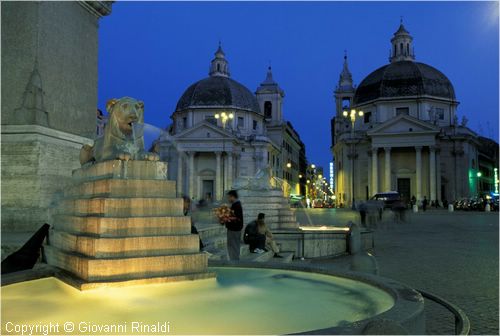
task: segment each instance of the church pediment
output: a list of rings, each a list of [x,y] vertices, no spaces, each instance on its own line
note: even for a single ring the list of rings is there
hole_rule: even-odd
[[[385,122],[379,125],[368,132],[368,135],[384,135],[389,134],[414,133],[438,133],[439,129],[437,126],[406,115],[400,115]]]
[[[202,121],[204,122],[199,123],[188,129],[174,136],[179,139],[208,139],[206,138],[214,139],[233,138],[232,134],[206,121]]]

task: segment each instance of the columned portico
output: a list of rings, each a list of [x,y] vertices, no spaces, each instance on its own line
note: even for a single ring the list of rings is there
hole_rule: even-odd
[[[421,172],[422,166],[422,148],[421,146],[417,146],[415,147],[416,155],[416,197],[417,201],[420,201],[422,197],[422,170]]]
[[[177,189],[177,195],[180,196],[183,194],[183,153],[184,152],[180,151],[178,153],[178,159],[177,164],[178,162],[177,169],[177,185],[176,183]]]
[[[228,190],[232,188],[233,176],[233,154],[231,153],[227,153],[227,163],[226,180],[225,185]]]
[[[385,191],[390,191],[391,189],[391,147],[384,147],[385,157]]]
[[[373,194],[377,193],[379,188],[378,179],[378,147],[373,147],[372,152],[372,194]]]
[[[430,155],[429,159],[429,163],[430,191],[430,200],[435,202],[436,198],[436,149],[434,146],[430,146],[429,149],[429,155]]]
[[[218,200],[222,200],[222,175],[221,162],[222,164],[221,156],[221,152],[215,152],[216,156],[216,199]]]
[[[196,173],[195,174],[194,164],[194,160],[195,152],[192,151],[187,153],[189,158],[189,197],[194,197],[194,181]]]
[[[438,148],[436,148],[436,170],[437,178],[436,185],[437,201],[440,202],[442,201],[441,188],[441,166],[440,153],[440,149]]]

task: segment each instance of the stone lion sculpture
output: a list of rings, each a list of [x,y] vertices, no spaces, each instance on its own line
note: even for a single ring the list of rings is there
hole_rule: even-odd
[[[134,132],[135,126],[143,126],[144,122],[143,114],[144,112],[144,103],[133,98],[128,97],[124,97],[119,99],[112,99],[107,102],[106,109],[109,114],[109,119],[104,131],[104,135],[94,141],[94,145],[84,145],[80,152],[80,163],[83,165],[89,162],[97,162],[117,159],[126,161],[131,160],[138,160],[159,161],[159,156],[154,153],[146,152],[144,148],[144,139],[143,132]]]

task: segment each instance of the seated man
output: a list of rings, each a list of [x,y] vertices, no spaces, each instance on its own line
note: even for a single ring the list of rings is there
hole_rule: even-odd
[[[277,244],[273,238],[273,236],[271,232],[268,228],[264,220],[265,216],[266,215],[262,214],[262,217],[257,219],[257,223],[258,233],[265,236],[265,244],[266,250],[270,250],[274,252],[274,257],[277,258],[282,258],[282,257],[279,253],[279,248]],[[259,216],[260,217],[260,213]]]
[[[244,243],[249,245],[250,253],[265,253],[266,236],[258,232],[257,222],[265,217],[264,213],[259,213],[257,219],[249,223],[246,227],[244,233]]]

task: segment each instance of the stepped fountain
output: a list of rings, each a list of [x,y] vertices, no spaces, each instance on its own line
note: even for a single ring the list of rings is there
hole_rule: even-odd
[[[107,108],[110,115],[110,121],[103,137],[93,146],[84,146],[81,155],[82,168],[73,171],[73,186],[66,190],[57,207],[48,246],[44,249],[48,263],[66,271],[64,280],[80,289],[131,283],[137,284],[200,279],[214,277],[214,273],[207,271],[207,255],[199,251],[198,236],[191,234],[190,218],[183,215],[183,200],[176,197],[175,182],[167,180],[167,163],[158,161],[158,155],[144,151],[143,136],[137,129],[143,122],[143,104],[135,99],[126,97],[108,102]]]

